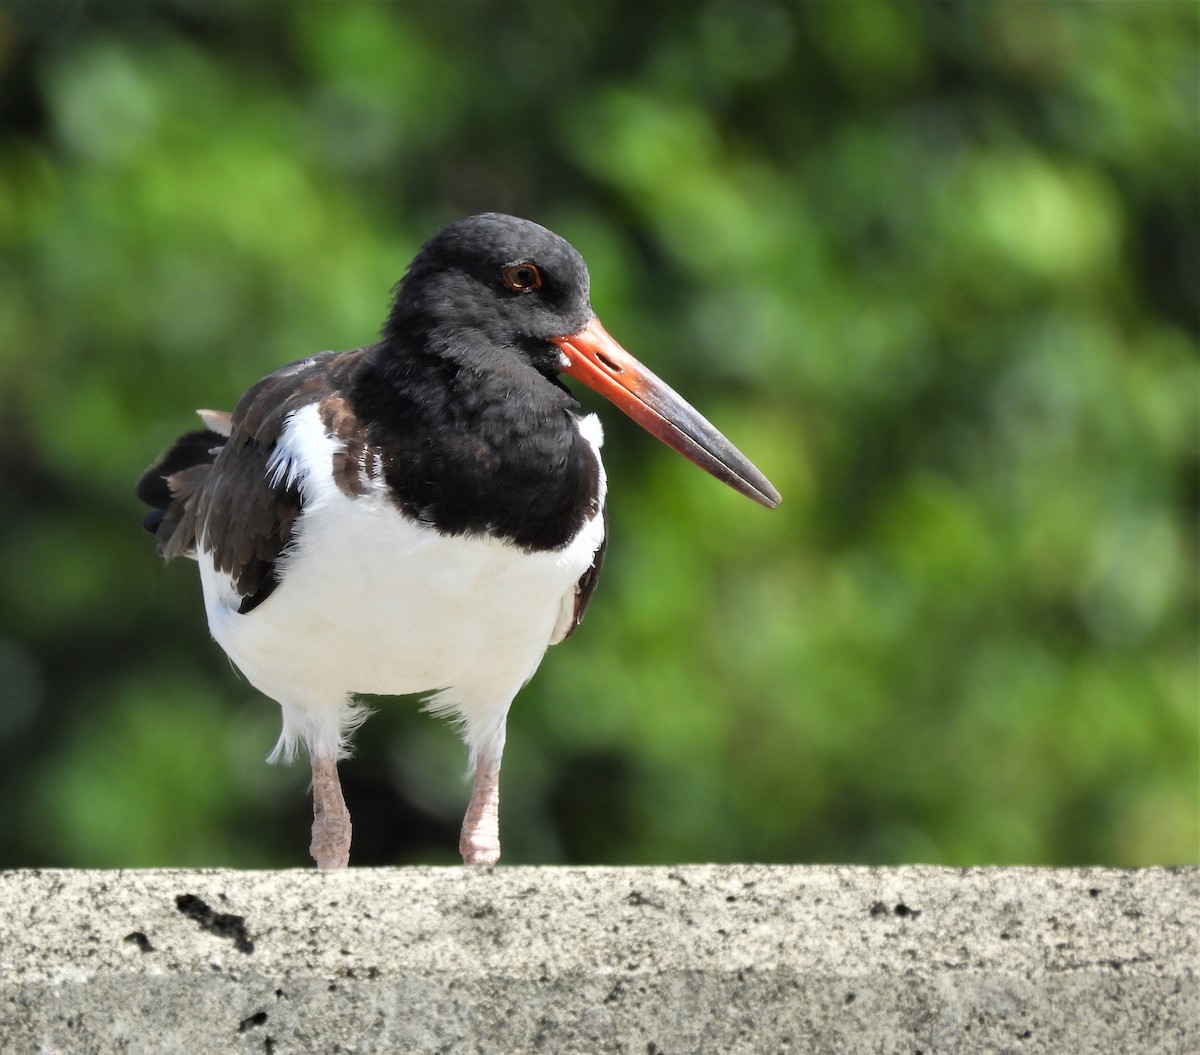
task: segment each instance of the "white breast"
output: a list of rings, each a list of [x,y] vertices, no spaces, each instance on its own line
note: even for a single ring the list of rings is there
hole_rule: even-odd
[[[351,693],[392,694],[435,692],[430,707],[460,718],[472,758],[502,750],[506,713],[516,692],[534,673],[547,647],[561,637],[574,604],[575,586],[603,540],[603,517],[596,514],[564,549],[534,554],[489,536],[447,537],[400,514],[382,486],[362,497],[349,498],[336,485],[330,472],[337,442],[326,435],[314,405],[295,413],[287,424],[268,469],[277,481],[294,480],[301,490],[305,507],[296,525],[296,541],[281,559],[281,583],[263,603],[244,616],[236,612],[240,601],[228,576],[217,571],[202,551],[199,562],[209,624],[215,638],[252,683],[281,704],[284,729],[271,759],[292,757],[301,739],[312,752],[336,757],[344,752],[346,734],[365,714],[347,699]],[[590,416],[579,423],[586,439],[598,450],[603,438],[597,418]]]

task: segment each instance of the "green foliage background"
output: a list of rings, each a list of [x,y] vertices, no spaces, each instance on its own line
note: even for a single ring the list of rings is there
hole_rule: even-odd
[[[101,3],[0,3],[0,794],[0,866],[305,865],[307,772],[262,764],[277,732],[277,710],[237,676],[206,634],[194,567],[158,563],[131,492],[136,475],[202,406],[222,407],[280,362],[372,339],[409,256],[440,223],[485,208],[525,214],[565,234],[591,262],[595,306],[611,332],[704,410],[776,482],[786,501],[772,514],[725,490],[593,398],[607,425],[613,535],[605,577],[582,632],[551,653],[511,715],[502,822],[507,862],[822,861],[1143,865],[1197,860],[1197,599],[1200,16],[1194,3],[835,3]],[[344,770],[359,864],[454,861],[465,759],[454,732],[407,701],[384,701]]]

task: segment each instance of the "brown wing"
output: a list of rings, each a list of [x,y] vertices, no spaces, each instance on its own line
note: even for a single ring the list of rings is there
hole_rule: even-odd
[[[589,567],[580,578],[575,588],[576,593],[573,618],[563,637],[565,639],[575,632],[582,620],[597,585],[603,567],[608,541],[608,520],[607,503],[602,510],[604,525],[604,535]]]
[[[153,507],[143,520],[143,526],[156,536],[158,552],[166,558],[183,555],[195,555],[195,537],[180,529],[191,497],[208,474],[228,435],[228,428],[222,432],[211,427],[183,434],[140,476],[136,489],[137,498]]]
[[[167,557],[194,553],[201,538],[217,569],[229,575],[242,601],[238,611],[247,613],[265,600],[276,586],[276,562],[291,540],[293,527],[303,507],[302,493],[294,480],[270,481],[267,465],[291,413],[315,402],[330,433],[345,438],[359,433],[358,423],[343,395],[354,375],[375,349],[370,346],[348,352],[326,353],[287,365],[258,382],[241,398],[229,422],[228,434],[207,464],[201,461],[164,478],[172,498],[155,529],[161,553]],[[347,493],[362,494],[368,489],[362,473],[374,474],[379,463],[377,454],[361,443],[348,445],[335,456],[333,469],[339,484]],[[143,483],[154,476],[164,479],[161,468],[189,437],[184,437],[143,476]],[[220,421],[218,414],[203,435],[217,435],[211,427]],[[203,441],[192,440],[193,449]]]

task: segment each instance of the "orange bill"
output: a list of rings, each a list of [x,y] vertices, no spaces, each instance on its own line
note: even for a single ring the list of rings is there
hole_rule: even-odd
[[[769,508],[774,508],[780,501],[779,493],[755,466],[712,425],[669,386],[626,351],[609,334],[594,316],[583,329],[576,333],[552,339],[564,355],[563,371],[604,396],[645,429],[712,475],[740,493]]]

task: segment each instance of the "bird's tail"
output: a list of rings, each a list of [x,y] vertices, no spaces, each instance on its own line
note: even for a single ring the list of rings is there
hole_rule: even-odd
[[[200,410],[199,414],[206,427],[183,435],[173,442],[140,477],[136,489],[137,497],[152,508],[143,521],[144,529],[155,535],[158,554],[168,559],[178,556],[194,556],[196,547],[194,518],[188,515],[193,497],[202,485],[231,432],[231,414],[222,411]]]

